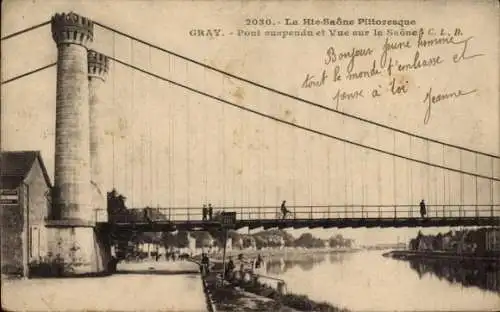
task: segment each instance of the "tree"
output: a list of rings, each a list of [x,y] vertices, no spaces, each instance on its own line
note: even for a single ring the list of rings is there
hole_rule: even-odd
[[[443,248],[443,237],[441,233],[438,233],[437,235],[433,237],[432,242],[432,246],[433,250],[442,250]]]
[[[202,231],[198,232],[194,232],[190,234],[196,239],[196,248],[211,247],[212,247],[213,243],[212,245],[213,240],[212,236],[209,232],[205,231]]]
[[[417,250],[418,246],[418,240],[415,238],[414,238],[410,240],[409,246],[410,250]]]
[[[344,238],[342,235],[338,234],[334,236],[333,236],[329,239],[329,243],[330,247],[335,248],[342,247],[351,248],[354,242],[354,240]]]
[[[189,232],[185,231],[179,231],[177,234],[177,247],[180,248],[185,248],[189,246]]]
[[[177,242],[177,235],[173,233],[169,232],[163,232],[162,235],[161,239],[164,246],[167,250],[170,247],[175,247],[178,245]]]
[[[324,244],[322,240],[314,237],[311,233],[303,233],[295,242],[295,246],[300,247],[311,248],[315,248],[324,247]]]

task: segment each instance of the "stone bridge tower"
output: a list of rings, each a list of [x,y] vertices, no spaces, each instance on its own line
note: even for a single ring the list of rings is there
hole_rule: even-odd
[[[89,89],[90,93],[89,97],[90,131],[90,159],[92,190],[92,207],[99,210],[95,217],[100,221],[108,221],[106,206],[107,208],[107,196],[104,184],[104,179],[103,175],[105,166],[104,162],[103,151],[105,139],[103,126],[105,114],[105,104],[103,100],[102,90],[102,86],[106,79],[109,67],[109,59],[104,55],[92,50],[88,50],[88,69]]]
[[[52,19],[52,36],[57,45],[56,125],[55,152],[55,173],[53,199],[53,204],[50,219],[47,226],[52,229],[49,235],[49,247],[52,254],[64,260],[64,275],[94,274],[105,269],[106,249],[102,243],[103,239],[95,230],[95,219],[92,202],[91,173],[89,97],[93,96],[89,89],[89,80],[88,49],[93,40],[93,21],[71,12],[54,15]],[[96,64],[92,65],[91,69],[97,68]]]

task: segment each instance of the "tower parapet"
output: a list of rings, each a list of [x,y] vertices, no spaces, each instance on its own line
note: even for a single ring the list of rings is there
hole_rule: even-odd
[[[87,45],[93,41],[93,22],[89,19],[76,14],[72,12],[67,13],[58,13],[53,16],[51,21],[52,29],[52,36],[57,45],[67,43],[79,44],[87,47]]]
[[[105,55],[100,53],[93,50],[88,50],[88,72],[89,78],[92,77],[100,78],[104,81],[109,70],[109,58]]]

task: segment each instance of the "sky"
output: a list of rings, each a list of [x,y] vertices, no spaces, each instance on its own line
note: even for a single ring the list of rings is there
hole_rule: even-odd
[[[303,99],[426,137],[496,155],[500,149],[499,113],[498,32],[498,17],[492,1],[427,3],[380,1],[376,2],[310,1],[229,2],[215,1],[11,1],[2,1],[2,37],[50,19],[53,14],[71,11],[176,53]],[[417,205],[424,197],[428,204],[487,204],[500,202],[500,184],[402,160],[278,123],[112,63],[106,82],[101,91],[106,113],[101,121],[105,126],[106,189],[114,187],[127,196],[129,207],[198,207],[207,201],[216,206],[277,206],[286,198],[288,205],[393,204]],[[143,69],[242,106],[339,137],[422,160],[495,177],[500,177],[500,161],[416,139],[365,124],[217,73],[95,26],[92,48]],[[2,86],[1,143],[3,150],[40,150],[51,178],[54,174],[54,157],[56,69],[53,67]],[[2,81],[56,61],[57,50],[48,25],[2,42]],[[466,53],[482,55],[455,63],[452,56],[463,51],[463,43],[416,49],[416,37],[373,35],[374,29],[399,33],[400,26],[340,25],[302,26],[303,18],[356,20],[360,18],[415,20],[415,25],[406,26],[403,30],[434,29],[453,33],[457,27],[463,35],[456,40],[470,38]],[[372,55],[355,57],[354,71],[370,70],[373,59],[379,62],[386,38],[395,42],[409,40],[412,47],[389,51],[388,55],[403,64],[413,62],[417,50],[422,60],[440,56],[443,64],[414,70],[380,74],[370,78],[347,80],[344,75],[349,67],[349,58],[342,60],[340,54],[354,50],[372,50]],[[363,242],[394,241],[417,234],[415,229],[350,229],[337,231]],[[469,94],[433,104],[429,121],[423,122],[428,108],[425,98],[430,89],[434,94],[475,90]],[[325,30],[325,36],[283,38],[262,35],[267,30],[306,30]],[[329,80],[321,87],[301,88],[308,75],[320,80],[324,69]],[[337,92],[353,92],[363,90],[363,97],[335,102]],[[246,18],[252,23],[254,18],[268,18],[277,25],[246,25]],[[224,37],[198,36],[200,31],[220,29]],[[325,64],[332,47],[338,55],[334,64]],[[334,230],[313,230],[318,236],[329,237]],[[337,63],[340,67],[341,81],[332,82]],[[239,31],[260,32],[261,36],[238,36]],[[368,36],[352,36],[352,30],[368,30]],[[298,26],[285,26],[285,18],[298,20]],[[406,92],[393,95],[398,83],[405,86]],[[373,89],[378,89],[382,96],[371,97]],[[351,31],[351,36],[340,36],[339,31]]]

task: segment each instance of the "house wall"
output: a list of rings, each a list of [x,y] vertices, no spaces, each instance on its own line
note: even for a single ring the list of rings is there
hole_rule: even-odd
[[[23,183],[17,189],[19,196],[19,203],[16,205],[1,205],[1,235],[2,265],[2,273],[28,275],[28,267],[31,262],[40,260],[47,255],[48,247],[48,243],[47,230],[45,226],[45,219],[49,210],[49,201],[46,195],[51,190],[44,177],[42,167],[37,159],[31,169],[25,178]]]
[[[31,262],[40,260],[47,255],[48,249],[48,243],[47,230],[45,226],[45,220],[48,216],[50,202],[47,195],[49,194],[50,188],[45,179],[43,174],[42,167],[37,159],[25,179],[27,187],[28,197],[28,207],[29,211],[28,216],[29,220],[27,225],[28,237],[28,261]]]
[[[23,188],[15,188],[19,195],[19,202],[16,204],[0,204],[1,218],[1,225],[0,229],[1,233],[1,272],[5,274],[16,274],[23,275],[24,269],[23,263],[25,262],[24,259],[25,250],[23,248],[24,244],[23,240],[26,240],[24,228],[25,224],[22,197]]]

